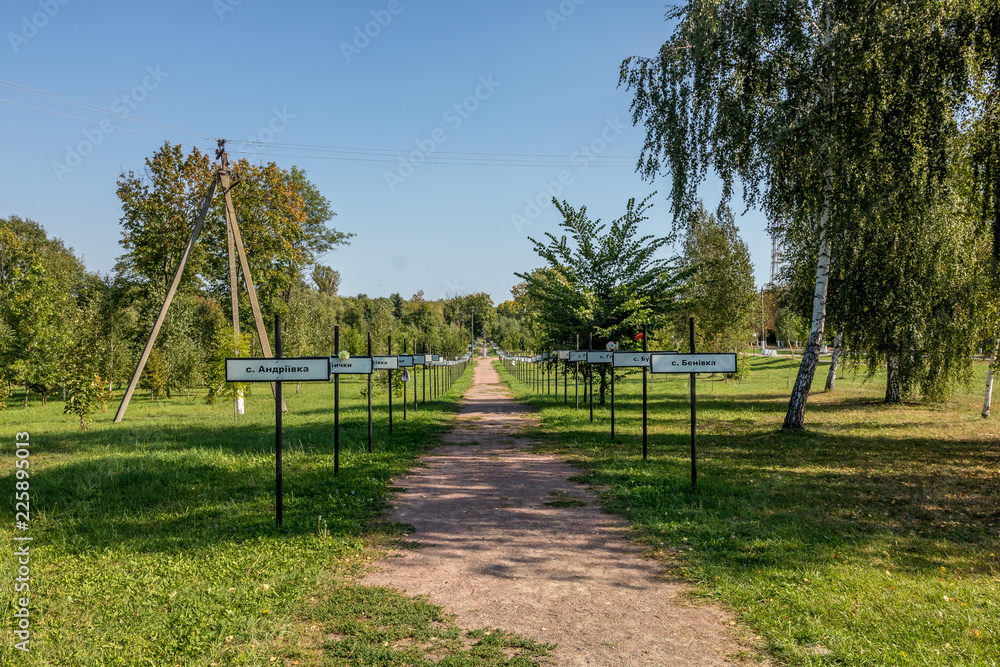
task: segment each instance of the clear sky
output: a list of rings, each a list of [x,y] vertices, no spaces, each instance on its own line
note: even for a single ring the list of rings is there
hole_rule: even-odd
[[[334,251],[324,260],[342,273],[341,293],[380,296],[424,290],[428,299],[485,290],[498,302],[508,299],[515,275],[541,265],[527,237],[555,231],[559,218],[547,190],[607,221],[621,214],[628,199],[659,191],[645,233],[663,234],[670,230],[667,178],[646,182],[633,170],[645,130],[631,125],[629,92],[616,88],[621,62],[630,55],[653,55],[669,34],[663,0],[507,0],[501,3],[412,0],[357,0],[350,2],[235,0],[173,0],[169,2],[58,0],[5,0],[0,7],[0,80],[116,111],[83,108],[0,86],[0,98],[77,117],[70,118],[0,101],[0,216],[14,214],[34,219],[83,255],[89,269],[109,272],[121,250],[116,179],[123,170],[139,170],[164,139],[212,151],[215,137],[228,138],[230,153],[302,168],[332,204],[335,228],[357,234],[351,245]],[[758,285],[767,281],[770,247],[763,215],[752,212],[736,219],[754,260]],[[250,142],[359,149],[351,152],[259,145]],[[708,208],[718,205],[718,186],[709,182],[703,190]],[[136,116],[173,126],[166,128],[137,123]]]

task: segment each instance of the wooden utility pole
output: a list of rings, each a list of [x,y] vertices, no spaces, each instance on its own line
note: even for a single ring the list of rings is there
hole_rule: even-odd
[[[217,189],[221,187],[224,196],[229,248],[230,280],[232,295],[232,310],[234,330],[239,335],[239,321],[237,283],[233,252],[234,246],[238,256],[249,296],[264,357],[273,358],[268,338],[263,321],[230,194],[231,185],[228,157],[225,151],[225,140],[219,140],[219,147],[215,156],[221,160],[221,165],[210,185],[187,245],[179,263],[163,304],[114,419],[115,423],[121,422],[149,357],[178,287],[185,268],[191,256]],[[282,399],[282,411],[288,410]],[[272,392],[277,389],[272,382]]]

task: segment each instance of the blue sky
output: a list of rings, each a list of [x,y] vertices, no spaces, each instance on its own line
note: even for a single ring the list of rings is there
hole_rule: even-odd
[[[541,265],[527,238],[555,231],[559,220],[548,191],[606,221],[619,216],[628,199],[659,191],[644,233],[664,234],[671,228],[666,177],[647,183],[633,171],[645,132],[631,125],[629,92],[616,88],[621,60],[631,55],[652,55],[668,35],[662,0],[621,2],[602,0],[510,0],[500,3],[375,0],[331,2],[240,0],[176,0],[168,3],[68,0],[6,0],[0,8],[0,79],[120,112],[85,109],[0,86],[0,98],[73,116],[69,118],[0,101],[4,130],[0,135],[0,214],[30,217],[75,248],[92,270],[109,271],[118,253],[120,207],[114,185],[122,170],[136,170],[166,140],[213,150],[213,137],[225,137],[235,158],[248,151],[253,159],[304,168],[338,214],[332,226],[357,234],[351,245],[329,254],[324,261],[342,273],[342,293],[380,296],[424,290],[428,298],[483,291],[503,302],[517,280],[512,273]],[[770,247],[763,216],[753,211],[737,220],[752,255],[759,285],[767,280]],[[360,148],[353,153],[301,150],[250,142]],[[703,189],[707,207],[717,206],[719,188],[711,181]],[[134,116],[174,126],[153,127],[135,122]],[[105,129],[81,119],[113,121]]]

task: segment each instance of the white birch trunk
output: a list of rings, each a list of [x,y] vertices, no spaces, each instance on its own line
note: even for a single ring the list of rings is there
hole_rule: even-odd
[[[839,359],[842,343],[843,334],[839,330],[835,337],[834,345],[832,355],[831,364],[826,382],[825,389],[828,393],[835,391],[836,380],[838,371]]]
[[[783,428],[794,429],[804,429],[804,417],[806,405],[817,366],[824,333],[826,309],[832,249],[832,245],[828,231],[832,205],[833,175],[832,167],[828,167],[824,172],[824,203],[820,221],[820,240],[810,333],[791,395]]]
[[[986,388],[982,413],[982,418],[990,418],[992,395],[995,371],[994,369],[997,363],[997,356],[1000,351],[1000,338],[995,341],[991,360],[991,364],[987,374]]]

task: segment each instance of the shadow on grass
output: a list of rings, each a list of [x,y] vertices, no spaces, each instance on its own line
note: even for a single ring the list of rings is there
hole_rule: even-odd
[[[174,552],[221,543],[241,543],[265,536],[314,534],[321,521],[330,536],[360,536],[386,527],[372,523],[382,509],[393,477],[413,466],[415,458],[432,446],[446,430],[449,417],[458,409],[458,397],[448,396],[426,406],[419,418],[397,419],[390,436],[385,413],[376,418],[372,453],[367,452],[367,416],[365,408],[353,405],[342,412],[339,474],[334,476],[334,438],[331,409],[296,409],[283,428],[283,527],[277,528],[275,518],[276,476],[274,426],[259,415],[236,424],[218,424],[218,416],[196,416],[181,423],[157,416],[116,425],[100,425],[84,433],[67,429],[50,433],[33,433],[33,440],[44,447],[44,461],[34,462],[31,479],[33,527],[50,543],[59,543],[72,552],[121,548],[137,552]],[[13,471],[0,482],[13,485]]]

